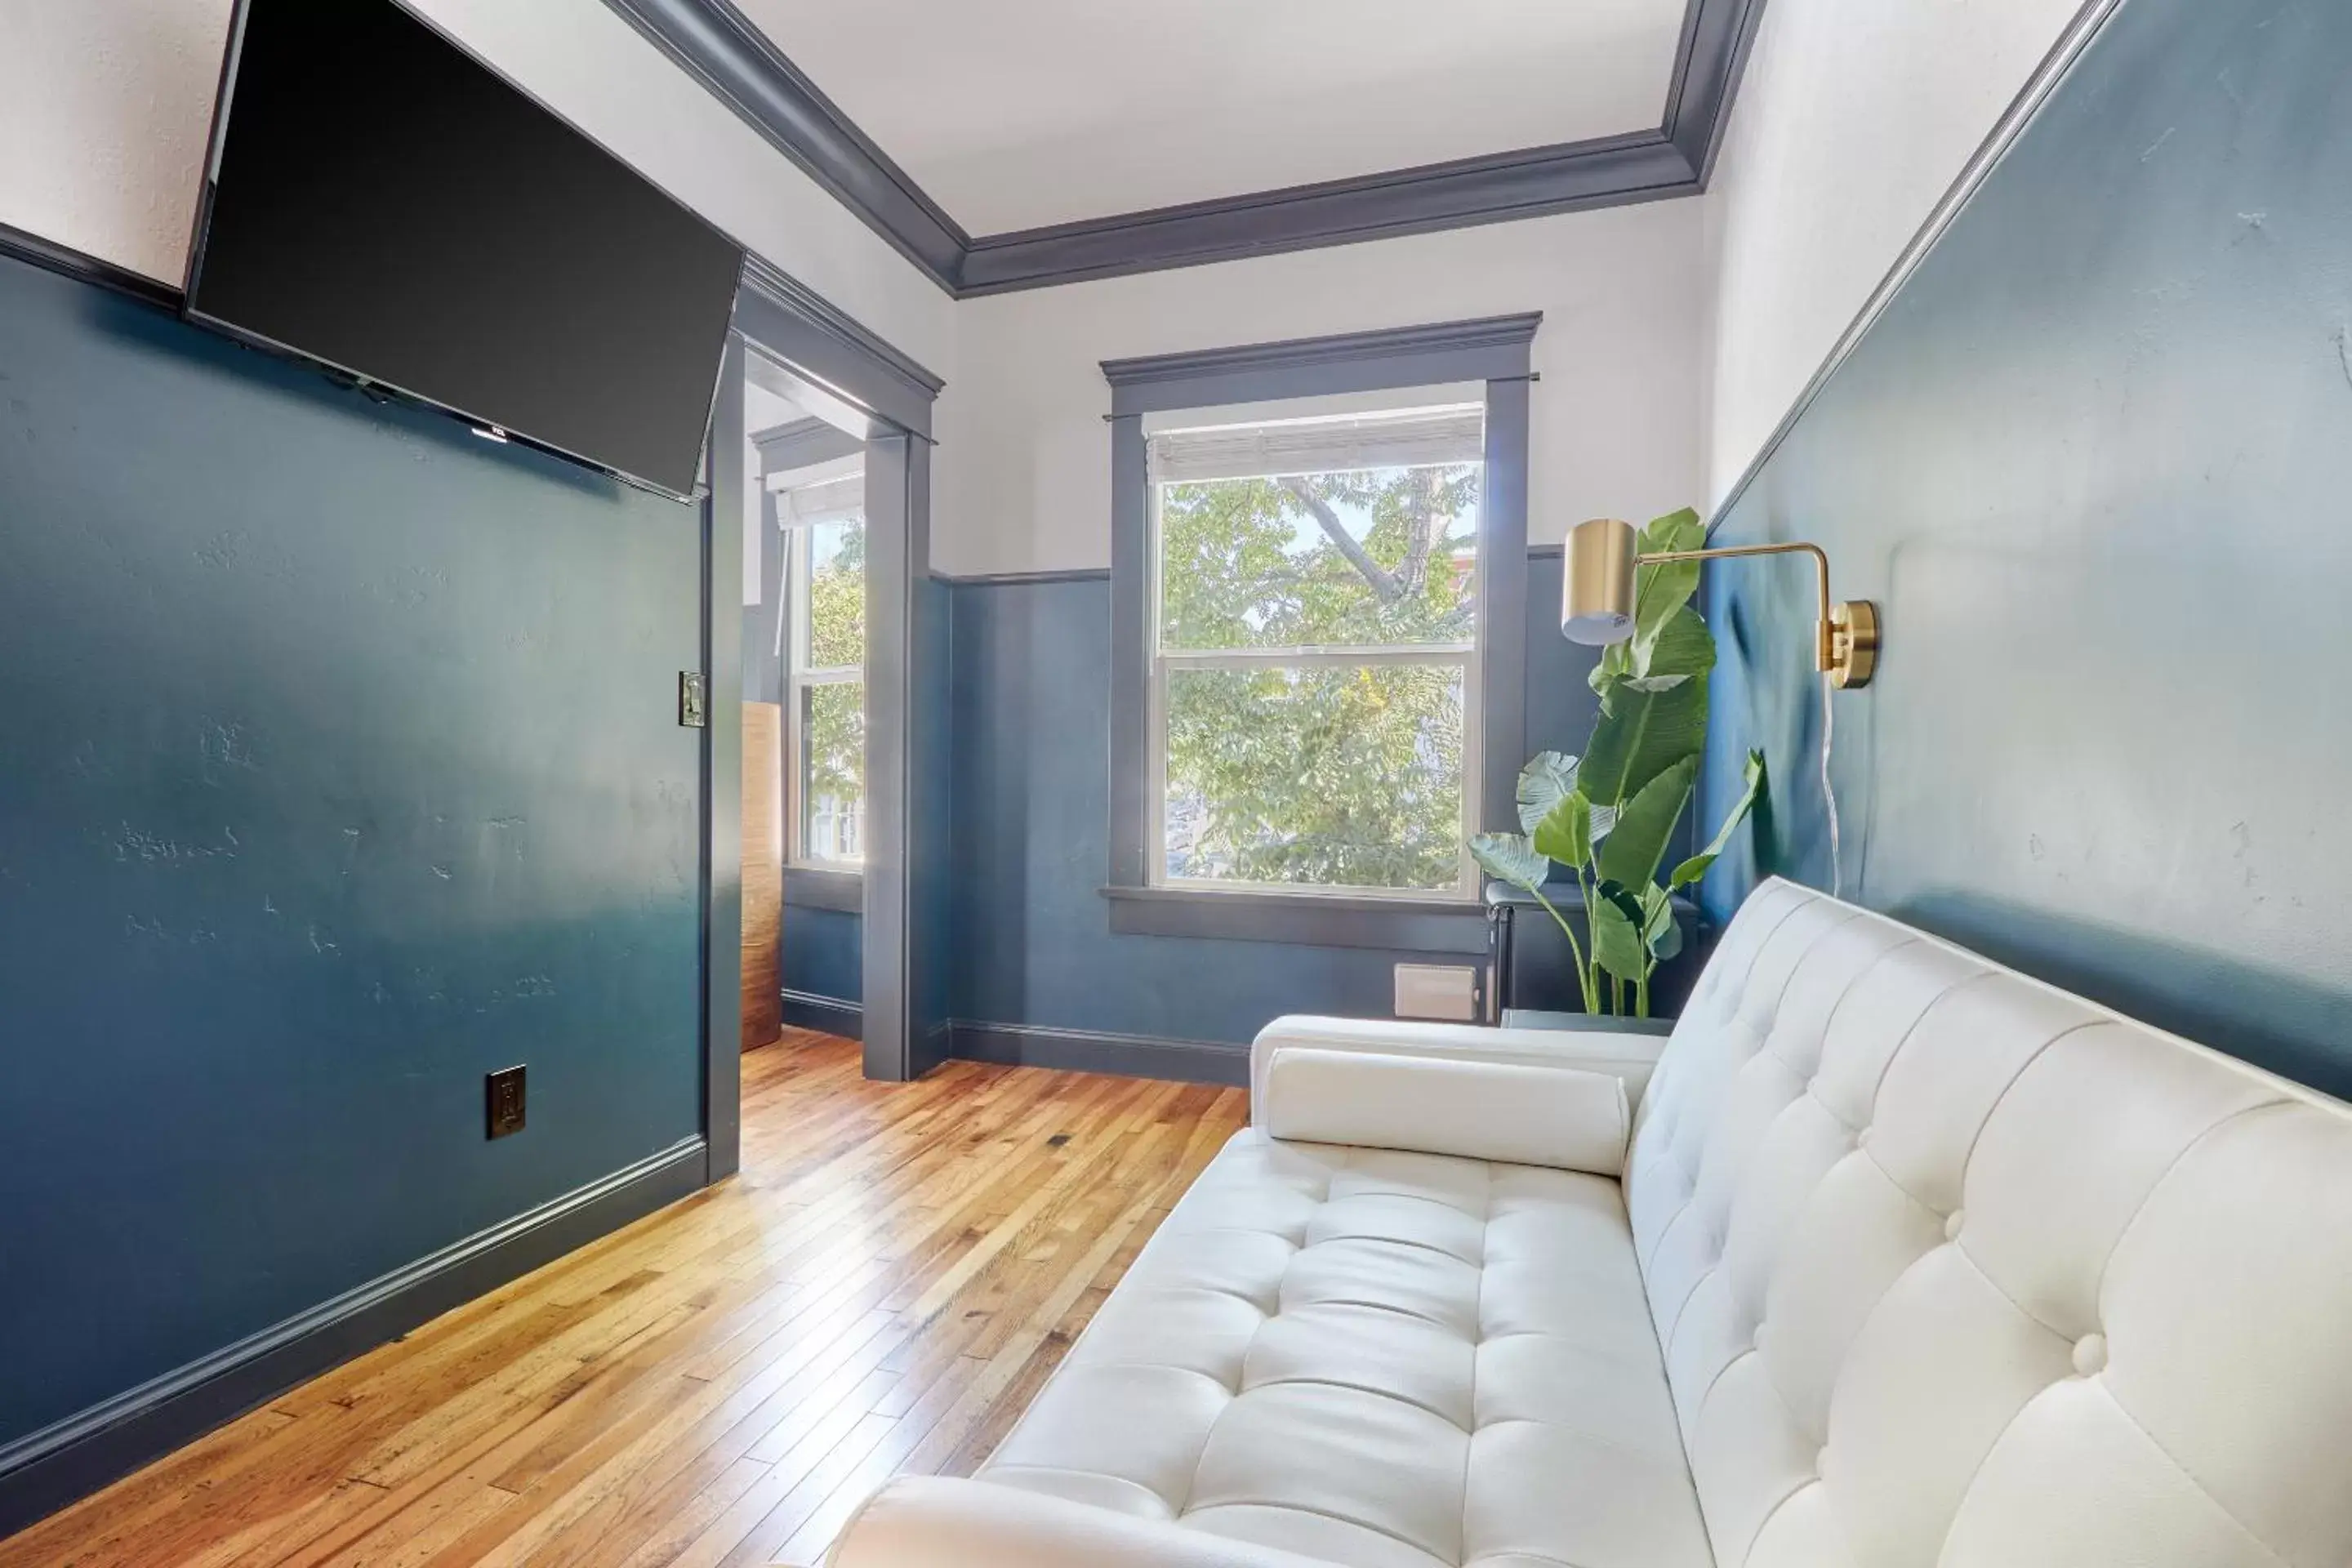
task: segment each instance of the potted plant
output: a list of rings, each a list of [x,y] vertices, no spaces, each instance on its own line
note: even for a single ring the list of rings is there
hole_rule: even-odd
[[[1636,572],[1633,636],[1607,648],[1590,679],[1602,704],[1590,743],[1581,758],[1548,752],[1534,757],[1519,774],[1517,799],[1523,834],[1482,834],[1472,840],[1473,857],[1488,875],[1528,891],[1548,911],[1569,939],[1586,1013],[1649,1018],[1651,981],[1658,963],[1678,953],[1683,939],[1672,908],[1672,894],[1698,881],[1717,858],[1765,786],[1764,755],[1751,750],[1743,769],[1745,788],[1706,847],[1659,876],[1665,854],[1695,787],[1707,723],[1707,675],[1717,660],[1712,632],[1690,602],[1698,584],[1698,562],[1643,563]],[[1643,554],[1704,548],[1705,528],[1696,510],[1685,510],[1652,521],[1639,535]],[[1585,911],[1590,948],[1544,891],[1556,864],[1573,876]]]

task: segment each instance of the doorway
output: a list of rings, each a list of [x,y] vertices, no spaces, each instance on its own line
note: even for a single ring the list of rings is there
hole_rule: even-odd
[[[866,1077],[897,1081],[919,1076],[946,1057],[944,900],[929,882],[944,866],[948,823],[946,595],[929,569],[930,414],[940,380],[756,258],[748,258],[713,415],[706,526],[706,1126],[714,1180],[739,1164],[740,1057],[797,1026],[860,1039]]]
[[[743,1049],[772,1045],[791,1026],[857,1039],[863,1034],[863,931],[866,841],[866,422],[827,400],[804,395],[802,379],[755,347],[746,347],[742,722]]]

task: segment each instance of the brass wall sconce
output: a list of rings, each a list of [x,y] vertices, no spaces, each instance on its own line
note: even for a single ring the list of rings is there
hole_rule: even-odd
[[[1570,531],[1564,553],[1561,630],[1570,640],[1593,647],[1621,642],[1634,636],[1635,568],[1647,563],[1788,553],[1809,553],[1816,567],[1820,607],[1815,637],[1816,668],[1829,676],[1835,688],[1850,689],[1867,686],[1874,672],[1880,639],[1876,607],[1871,601],[1832,601],[1827,557],[1818,546],[1804,542],[1774,543],[1641,554],[1634,526],[1621,520],[1593,520],[1580,524]]]

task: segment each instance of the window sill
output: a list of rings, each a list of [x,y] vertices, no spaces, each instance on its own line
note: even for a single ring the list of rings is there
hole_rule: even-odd
[[[784,868],[782,902],[788,905],[862,914],[865,879],[862,873],[814,867],[788,865]]]
[[[1438,898],[1389,898],[1283,892],[1155,888],[1106,887],[1100,891],[1108,903],[1110,930],[1116,933],[1370,949],[1412,954],[1486,954],[1489,947],[1486,912],[1475,900]]]

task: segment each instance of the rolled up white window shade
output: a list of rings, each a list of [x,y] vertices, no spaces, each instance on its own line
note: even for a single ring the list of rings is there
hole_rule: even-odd
[[[836,520],[861,512],[866,494],[863,473],[792,489],[779,496],[781,521],[787,526],[799,522]]]
[[[1165,430],[1149,436],[1150,475],[1155,483],[1181,483],[1415,466],[1474,464],[1484,460],[1484,407],[1472,404],[1257,424]]]

